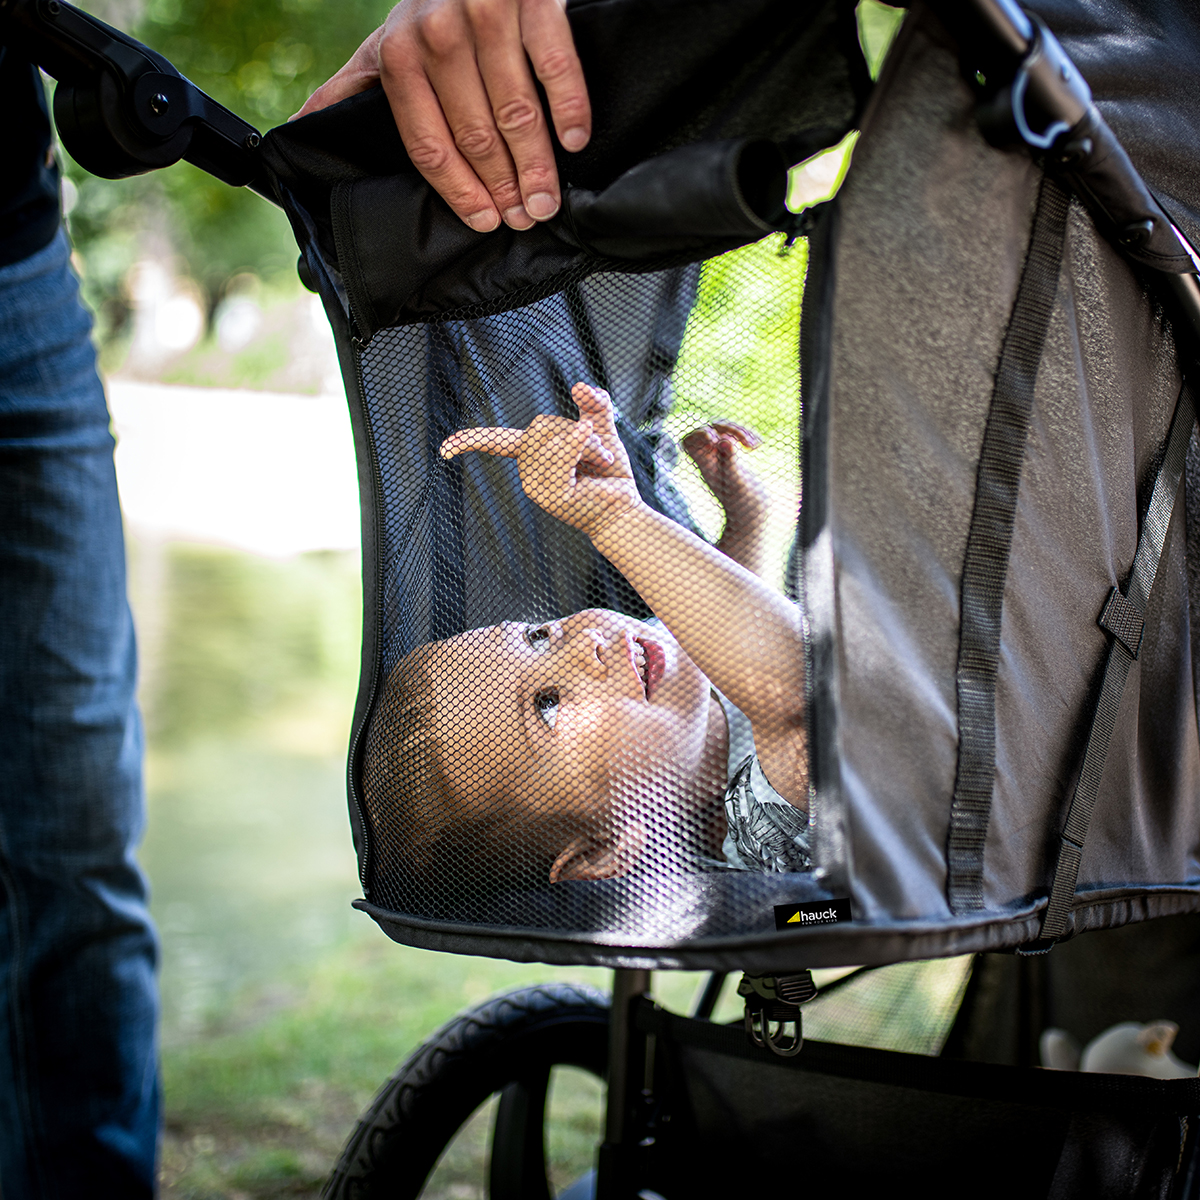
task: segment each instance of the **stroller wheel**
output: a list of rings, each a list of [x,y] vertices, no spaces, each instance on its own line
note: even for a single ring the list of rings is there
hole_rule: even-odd
[[[495,1092],[501,1095],[495,1122],[488,1192],[492,1200],[549,1200],[544,1147],[545,1100],[552,1067],[576,1066],[602,1077],[606,1069],[609,997],[593,989],[571,984],[550,984],[516,990],[460,1014],[417,1049],[383,1086],[350,1137],[323,1192],[325,1200],[365,1200],[369,1197],[415,1200],[445,1147],[475,1110]]]

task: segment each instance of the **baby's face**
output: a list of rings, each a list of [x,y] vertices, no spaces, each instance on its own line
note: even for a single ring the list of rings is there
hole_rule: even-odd
[[[469,631],[437,644],[427,662],[436,695],[435,730],[454,790],[468,808],[500,793],[520,797],[522,803],[565,815],[600,815],[616,795],[642,792],[694,774],[705,752],[711,686],[665,628],[606,610],[587,610],[540,626],[511,623]]]

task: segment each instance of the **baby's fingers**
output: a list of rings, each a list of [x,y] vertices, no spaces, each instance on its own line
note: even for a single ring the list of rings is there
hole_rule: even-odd
[[[763,439],[756,431],[749,427],[733,422],[721,420],[711,422],[711,427],[718,436],[727,436],[733,438],[748,450],[753,450],[762,444]]]
[[[580,419],[589,419],[602,437],[616,437],[614,406],[608,391],[580,382],[572,387],[571,393],[580,411]]]
[[[460,454],[471,451],[479,451],[501,457],[512,458],[517,457],[523,430],[503,427],[475,427],[457,431],[445,439],[440,446],[439,452],[442,458],[451,459]]]
[[[579,460],[580,465],[588,465],[603,468],[611,465],[614,461],[614,456],[612,452],[605,448],[597,434],[592,433],[584,445]]]
[[[681,444],[685,452],[694,460],[713,452],[718,443],[719,439],[711,426],[706,425],[698,429],[693,430],[683,437]]]
[[[582,417],[578,421],[539,415],[531,425],[522,446],[522,462],[539,460],[547,464],[557,463],[559,469],[573,470],[577,467],[589,467],[601,470],[610,466],[614,460],[612,452],[606,448],[589,419]]]

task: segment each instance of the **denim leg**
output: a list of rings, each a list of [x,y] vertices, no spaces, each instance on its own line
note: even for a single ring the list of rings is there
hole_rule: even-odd
[[[135,646],[125,587],[124,551],[107,411],[65,238],[61,232],[43,252],[0,270],[0,1189],[5,1200],[150,1196],[153,1192],[159,1104],[155,1042],[157,945],[146,905],[146,884],[133,856],[144,825],[140,723],[134,700]]]

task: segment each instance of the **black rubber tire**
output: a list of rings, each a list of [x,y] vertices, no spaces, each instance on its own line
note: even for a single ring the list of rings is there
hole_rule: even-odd
[[[461,1126],[486,1099],[526,1073],[533,1063],[577,1066],[603,1077],[607,1060],[609,998],[604,993],[579,985],[555,983],[515,990],[458,1015],[416,1050],[387,1082],[356,1125],[323,1191],[324,1200],[416,1199],[439,1156]]]

